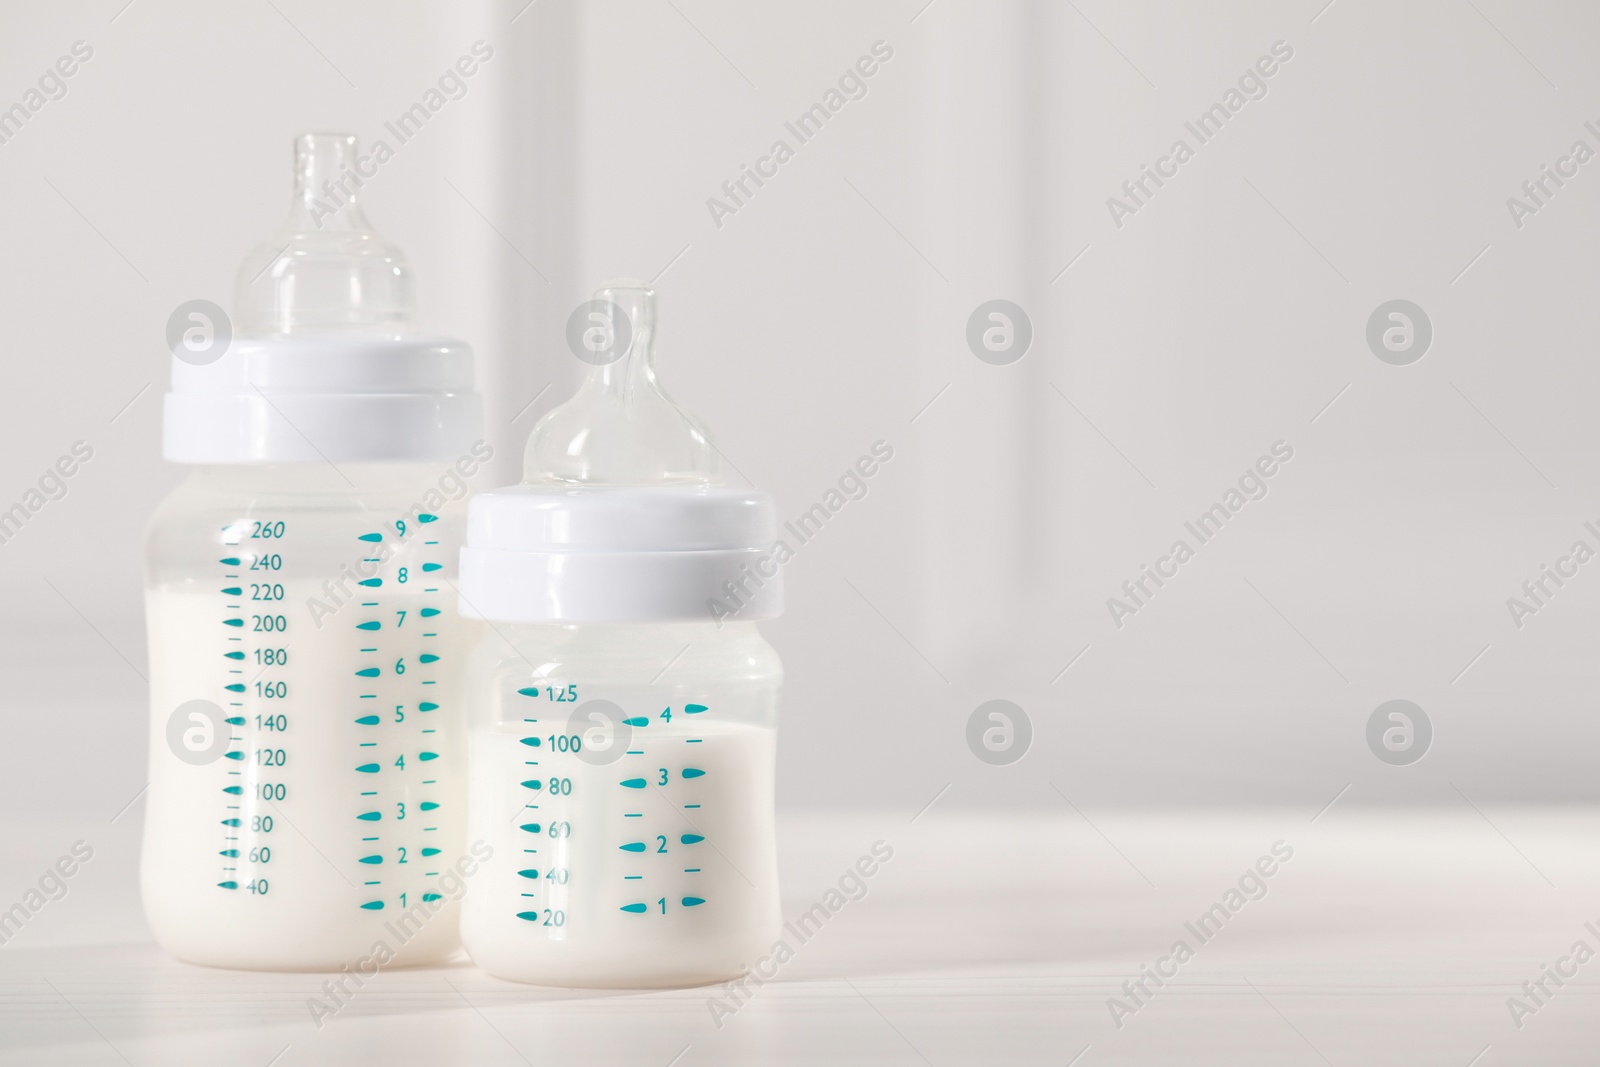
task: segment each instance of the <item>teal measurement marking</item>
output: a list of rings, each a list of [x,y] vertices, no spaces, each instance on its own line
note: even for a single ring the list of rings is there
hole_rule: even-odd
[[[224,754],[225,758],[237,761],[242,761],[245,754],[242,752],[230,751],[225,753]]]
[[[423,607],[419,613],[422,618],[429,618],[437,616],[442,613],[440,609],[429,607]]]
[[[418,755],[419,760],[426,762],[438,758],[438,754],[430,751],[421,751]]]
[[[361,773],[377,773],[380,766],[376,763],[369,763],[358,766],[356,770]]]
[[[375,811],[358,814],[357,819],[361,821],[379,821],[382,813]]]
[[[356,624],[357,630],[374,631],[381,629],[381,623],[377,621],[369,621]]]
[[[431,702],[422,702],[418,704],[418,710],[422,712],[429,712],[437,709],[439,705]]]
[[[421,811],[432,811],[439,808],[440,804],[436,802],[424,801],[419,806]],[[432,782],[423,784],[434,784]]]
[[[381,576],[359,581],[357,584],[364,587],[374,588],[381,587],[382,583]]]
[[[378,900],[359,905],[364,910],[383,910],[384,906],[384,901]]]
[[[234,683],[224,686],[225,690],[232,692],[241,693],[245,691],[246,687],[243,683]]]
[[[240,795],[242,792],[242,786],[227,786],[222,790],[224,793],[232,795]]]
[[[229,566],[239,566],[242,560],[238,557],[225,557],[219,560],[222,565]]]
[[[361,653],[374,653],[378,651],[378,648],[360,648],[358,651]]]
[[[377,837],[365,837],[361,839],[365,843],[375,842],[380,839]]]
[[[697,803],[693,804],[686,804],[683,806],[687,809],[698,809],[702,806]]]
[[[226,858],[238,858],[240,852],[236,849],[220,850],[218,854]]]
[[[702,743],[702,739],[694,738],[696,739],[686,739],[685,743]]]
[[[628,755],[642,755],[644,750],[629,750],[625,753]]]
[[[643,903],[634,903],[621,906],[620,910],[630,913],[639,914],[647,911],[647,905]]]
[[[224,720],[227,724],[235,726],[244,725],[246,721],[244,717],[240,716],[233,716]]]
[[[364,797],[372,796],[376,796],[378,794],[374,791],[366,791],[359,794]]]
[[[373,667],[371,668],[365,668],[354,672],[357,677],[370,678],[378,677],[380,673],[379,668]]]
[[[537,823],[529,823],[520,825],[520,829],[530,833],[537,834],[541,832],[541,824]]]
[[[422,895],[422,900],[425,902],[432,902],[442,899],[442,894],[429,892]]]
[[[690,767],[686,767],[682,772],[682,777],[689,779],[693,779],[701,777],[707,773],[704,770]]]
[[[441,850],[437,848],[428,847],[421,849],[421,855],[426,858],[440,854]]]
[[[641,875],[628,875],[623,877],[626,880],[642,880],[643,876]]]
[[[367,533],[358,536],[358,540],[370,543],[375,543],[383,541],[383,533]]]
[[[238,828],[241,824],[241,820],[237,818],[227,819],[221,820],[221,825]]]
[[[701,868],[686,868],[683,873],[701,873]]]
[[[692,896],[684,896],[681,902],[684,907],[692,907],[700,905],[706,902],[704,898]]]
[[[633,778],[621,781],[621,785],[626,788],[635,789],[641,789],[645,788],[646,782],[644,778]]]
[[[378,602],[362,602],[360,606],[367,607],[375,607],[379,606]]]
[[[357,724],[366,725],[375,725],[380,722],[380,718],[375,715],[368,715],[359,717],[354,720]]]
[[[234,660],[243,660],[245,657],[243,652],[238,650],[224,653],[225,658],[228,658]]]
[[[522,744],[532,747],[539,747],[541,743],[541,739],[537,737],[527,737],[520,739]]]
[[[424,664],[430,664],[438,661],[440,658],[437,654],[424,653],[419,656],[420,662]]]
[[[536,791],[542,789],[542,781],[538,779],[532,779],[530,780],[525,780],[520,783],[523,787],[531,789]]]
[[[625,813],[624,817],[631,818],[638,818],[643,817],[641,813]]]
[[[242,596],[242,587],[226,587],[220,590],[222,594],[230,596]]]
[[[236,890],[238,887],[237,882],[229,880],[217,883],[220,888],[231,890]]]
[[[622,720],[623,724],[633,728],[641,728],[646,727],[650,724],[648,717],[639,716],[626,718]]]
[[[528,921],[537,921],[540,917],[538,911],[525,911],[516,913],[516,917]]]
[[[384,861],[382,855],[372,855],[360,858],[358,862],[369,865],[380,864]]]
[[[243,627],[243,618],[237,618],[235,619],[224,619],[223,621],[224,625],[235,627]]]
[[[376,747],[377,742],[363,742],[357,747]]]
[[[372,881],[368,881],[363,883],[364,886],[376,886],[382,884],[381,880],[374,880]]]
[[[646,847],[643,842],[633,842],[618,846],[620,850],[632,853],[642,853]]]
[[[425,573],[430,573],[438,571],[442,569],[442,564],[431,562],[426,562],[422,564],[422,571]]]
[[[699,843],[705,840],[705,836],[692,833],[685,833],[680,836],[681,843],[686,845]]]
[[[526,879],[538,879],[541,875],[537,868],[519,870],[516,874]]]
[[[426,524],[437,521],[438,516],[426,513],[418,513],[417,518],[418,522]]]
[[[684,709],[686,714],[694,715],[702,713],[708,710],[707,706],[699,704],[687,704]]]

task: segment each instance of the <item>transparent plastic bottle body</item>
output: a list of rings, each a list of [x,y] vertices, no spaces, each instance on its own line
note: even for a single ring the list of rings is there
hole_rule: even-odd
[[[776,718],[782,664],[752,623],[506,624],[483,627],[469,661],[472,836],[492,844],[493,854],[473,878],[464,902],[462,937],[475,963],[494,976],[538,984],[587,987],[657,987],[701,984],[737,975],[771,948],[780,924],[773,809]],[[590,716],[595,701],[609,701],[621,709]]]
[[[462,521],[438,490],[440,469],[425,465],[291,464],[199,468],[158,508],[147,534],[147,610],[151,675],[150,768],[141,885],[146,917],[163,948],[189,962],[238,968],[326,970],[367,960],[380,940],[404,963],[443,959],[457,949],[459,882],[449,874],[464,847],[466,751],[458,675],[466,652],[452,586]]]

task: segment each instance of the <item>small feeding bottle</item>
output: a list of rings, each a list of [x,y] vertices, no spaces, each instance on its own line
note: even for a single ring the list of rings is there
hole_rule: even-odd
[[[326,970],[443,959],[459,948],[457,901],[463,892],[466,757],[463,706],[452,680],[465,654],[453,587],[468,477],[493,453],[479,439],[481,410],[467,344],[412,332],[412,275],[401,253],[372,230],[354,199],[359,179],[354,137],[309,133],[296,142],[296,194],[288,225],[247,259],[238,276],[234,303],[240,334],[231,337],[219,309],[196,311],[182,341],[173,341],[172,388],[165,398],[163,455],[194,470],[159,506],[147,534],[147,610],[151,689],[150,777],[142,861],[142,897],[149,925],[168,952],[190,962],[236,968]]]
[[[735,976],[770,950],[779,926],[773,808],[776,711],[782,664],[755,624],[782,611],[774,506],[768,494],[722,487],[714,448],[700,424],[661,392],[652,363],[655,295],[641,284],[602,289],[589,304],[589,324],[573,347],[594,365],[575,396],[540,419],[526,448],[524,484],[473,497],[461,570],[461,613],[486,620],[469,661],[470,833],[494,847],[466,894],[462,940],[476,963],[492,975],[525,982],[576,987],[655,987],[699,984]]]

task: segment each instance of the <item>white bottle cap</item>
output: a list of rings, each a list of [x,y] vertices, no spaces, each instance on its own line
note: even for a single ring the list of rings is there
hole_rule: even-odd
[[[238,274],[235,296],[236,328],[196,319],[217,349],[198,353],[173,337],[172,386],[164,405],[163,456],[170,461],[197,464],[332,462],[445,462],[461,456],[481,434],[481,401],[473,391],[472,353],[463,341],[412,334],[412,278],[402,253],[372,230],[356,200],[355,137],[343,134],[305,134],[296,140],[296,193],[285,228],[247,257]]]
[[[773,547],[776,541],[775,507],[768,494],[718,487],[588,487],[568,489],[519,486],[476,494],[469,507],[467,544],[461,553],[459,586],[463,616],[509,622],[585,622],[662,620],[751,621],[773,618],[782,612],[782,580]]]
[[[586,308],[595,345],[577,354],[593,367],[575,396],[541,418],[532,431],[525,458],[524,485],[475,495],[469,507],[467,543],[460,556],[460,611],[467,617],[513,622],[582,622],[667,620],[752,621],[775,617],[783,610],[775,508],[769,495],[717,485],[717,454],[701,424],[662,392],[653,368],[654,294],[640,283],[626,283],[601,290]]]

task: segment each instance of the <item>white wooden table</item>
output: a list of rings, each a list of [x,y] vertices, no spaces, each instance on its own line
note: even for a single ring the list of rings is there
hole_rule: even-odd
[[[1600,952],[1600,871],[1600,814],[1583,809],[1371,809],[1341,802],[1321,815],[1297,809],[1226,813],[1069,809],[1053,814],[964,811],[946,800],[911,823],[909,812],[790,817],[781,821],[786,916],[803,913],[878,839],[896,850],[858,899],[845,902],[770,980],[739,1001],[718,989],[606,994],[524,987],[487,978],[469,965],[381,972],[318,1028],[307,1005],[323,976],[236,973],[195,968],[165,959],[142,927],[136,889],[137,813],[113,826],[3,826],[7,902],[77,838],[94,842],[96,855],[0,952],[0,1064],[201,1064],[252,1067],[363,1063],[687,1067],[697,1064],[1249,1064],[1540,1065],[1600,1063],[1600,959],[1590,961],[1515,1026],[1507,999],[1518,995],[1581,939]],[[1234,899],[1227,893],[1280,840],[1294,854]],[[1135,1001],[1122,987],[1145,966],[1176,974]],[[1180,939],[1193,951],[1187,962],[1162,961]],[[1188,928],[1217,903],[1224,906],[1199,933]]]

